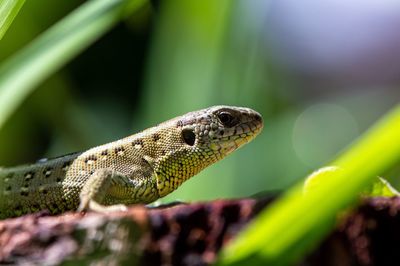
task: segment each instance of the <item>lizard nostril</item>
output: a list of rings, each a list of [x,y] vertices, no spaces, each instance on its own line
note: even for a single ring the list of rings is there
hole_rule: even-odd
[[[254,117],[254,119],[258,122],[262,123],[263,121],[261,115],[257,114],[255,114]]]

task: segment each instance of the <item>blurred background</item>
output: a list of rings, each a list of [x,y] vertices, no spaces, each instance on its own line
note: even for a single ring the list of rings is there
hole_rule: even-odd
[[[250,144],[190,180],[164,200],[200,200],[249,196],[262,191],[282,190],[319,167],[326,165],[399,101],[400,65],[400,2],[393,0],[372,1],[366,0],[341,1],[337,0],[274,0],[198,1],[172,0],[168,1],[150,1],[137,12],[118,25],[36,89],[0,130],[0,165],[7,166],[31,162],[43,157],[52,157],[102,144],[134,133],[180,114],[218,104],[245,106],[255,109],[264,116],[265,125],[263,133]],[[0,43],[0,62],[4,61],[40,34],[84,2],[76,0],[64,1],[37,0],[26,2],[7,33]],[[400,184],[400,168],[383,174],[396,185]]]

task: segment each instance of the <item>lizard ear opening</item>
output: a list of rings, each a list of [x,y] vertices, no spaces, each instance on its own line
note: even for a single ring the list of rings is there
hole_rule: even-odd
[[[193,130],[189,129],[186,129],[182,130],[182,136],[184,141],[187,145],[192,146],[194,145],[195,141],[196,138],[194,133]]]

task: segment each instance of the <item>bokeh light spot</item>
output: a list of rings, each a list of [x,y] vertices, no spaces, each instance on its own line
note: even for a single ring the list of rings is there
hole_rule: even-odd
[[[335,155],[348,145],[349,143],[357,137],[359,132],[357,123],[353,116],[346,109],[341,106],[333,104],[327,104],[317,104],[309,107],[304,112],[300,114],[295,123],[292,136],[293,146],[296,154],[303,163],[313,168],[319,167],[333,159]]]

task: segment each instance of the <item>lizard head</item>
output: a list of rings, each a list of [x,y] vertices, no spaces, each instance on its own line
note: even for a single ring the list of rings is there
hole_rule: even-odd
[[[210,156],[218,159],[222,158],[238,148],[252,140],[261,130],[263,126],[263,121],[261,115],[252,109],[240,107],[220,106],[215,106],[210,108],[187,114],[182,120],[182,139],[187,145],[192,147],[192,152]]]
[[[171,148],[168,154],[157,164],[156,171],[159,178],[160,186],[160,195],[162,196],[167,194],[178,187],[181,183],[210,165],[223,158],[232,152],[253,139],[260,133],[263,127],[263,121],[261,115],[257,112],[249,108],[226,106],[214,106],[209,108],[197,111],[191,112],[167,122],[174,128],[172,136],[175,140],[171,142],[179,144]]]

